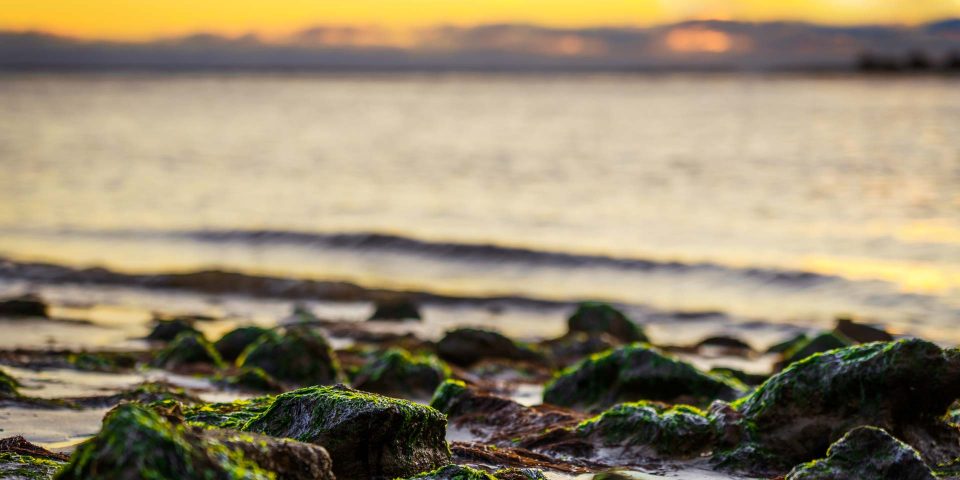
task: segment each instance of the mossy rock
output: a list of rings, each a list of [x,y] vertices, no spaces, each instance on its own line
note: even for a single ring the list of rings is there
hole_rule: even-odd
[[[442,359],[457,365],[468,366],[482,359],[494,359],[492,358],[523,361],[544,361],[543,356],[527,345],[516,342],[495,331],[471,328],[459,328],[447,332],[437,345],[437,352]]]
[[[18,390],[20,385],[16,379],[1,369],[0,370],[0,399],[13,399],[21,397]]]
[[[839,334],[831,332],[822,332],[814,337],[793,345],[783,353],[783,359],[779,364],[780,368],[808,357],[816,353],[824,352],[853,345],[853,341]]]
[[[169,345],[157,353],[152,363],[152,366],[173,370],[195,367],[199,365],[207,365],[216,368],[224,367],[223,361],[212,344],[200,334],[188,331],[179,334]]]
[[[579,304],[577,309],[568,319],[568,331],[573,332],[583,332],[591,334],[607,333],[624,343],[643,342],[649,341],[642,328],[619,310],[606,303],[596,302],[584,302]]]
[[[194,326],[192,320],[181,318],[164,319],[158,318],[155,322],[151,332],[146,338],[148,340],[163,342],[168,342],[173,341],[179,334],[186,332],[191,332],[197,334],[201,334]]]
[[[786,480],[880,479],[915,480],[935,480],[934,474],[915,449],[892,436],[884,430],[873,427],[860,427],[850,431],[830,447],[825,458],[798,465],[786,476]]]
[[[445,440],[446,417],[434,409],[407,401],[362,392],[340,385],[330,387],[310,387],[279,395],[265,412],[250,421],[243,430],[323,445],[334,459],[334,472],[338,478],[393,478],[407,476],[439,467],[449,462],[450,452]]]
[[[541,470],[529,468],[506,468],[504,469],[500,469],[494,472],[493,475],[497,480],[547,480],[545,476]]]
[[[853,318],[848,316],[841,316],[836,318],[837,322],[833,332],[858,343],[866,343],[878,341],[893,341],[894,339],[892,335],[883,329],[859,322]]]
[[[553,364],[563,367],[571,365],[591,355],[612,349],[622,345],[621,341],[605,333],[589,333],[578,331],[566,333],[561,337],[540,342],[541,349],[549,353]]]
[[[710,369],[708,373],[715,376],[731,379],[740,382],[748,386],[757,386],[761,384],[769,378],[768,375],[749,373],[738,369],[727,367],[715,367]]]
[[[915,339],[864,344],[816,354],[793,364],[768,380],[748,396],[733,404],[748,420],[754,438],[768,450],[788,460],[794,464],[816,458],[850,429],[863,425],[877,426],[899,435],[901,431],[920,429],[939,424],[953,401],[960,396],[960,354],[955,350],[943,350],[930,342]]]
[[[723,378],[716,377],[701,371],[688,363],[666,355],[647,344],[634,344],[595,355],[563,371],[545,387],[543,399],[545,403],[586,410],[601,409],[617,403],[644,400],[675,402],[682,400],[686,403],[706,404],[715,399],[734,399],[741,393],[742,386]]]
[[[447,465],[432,471],[423,473],[412,477],[409,477],[405,480],[498,480],[497,478],[483,471],[460,465]]]
[[[228,362],[234,362],[243,352],[248,346],[256,341],[269,330],[255,326],[246,326],[237,328],[227,333],[214,343],[215,348],[223,359]]]
[[[217,384],[226,388],[244,390],[254,392],[279,393],[283,391],[283,386],[279,383],[263,370],[259,368],[243,368],[235,374],[219,377],[216,381]]]
[[[11,480],[47,480],[52,479],[57,472],[67,463],[65,462],[9,452],[2,452],[0,455],[0,478]]]
[[[448,379],[441,384],[435,391],[430,403],[430,407],[435,409],[447,415],[451,415],[451,408],[460,396],[469,392],[465,382],[454,379]]]
[[[238,365],[244,368],[260,368],[275,379],[299,385],[327,385],[336,383],[343,378],[339,363],[328,341],[324,336],[307,326],[288,327],[281,332],[272,331],[263,335],[246,349],[237,360]]]
[[[237,430],[241,429],[254,418],[265,412],[273,403],[275,396],[262,396],[249,399],[242,399],[231,402],[198,404],[191,406],[184,406],[182,413],[185,421],[189,424],[197,426]]]
[[[334,480],[332,469],[332,460],[326,450],[320,446],[292,440],[275,438],[240,432],[221,430],[207,430],[202,432],[201,437],[205,443],[224,447],[240,453],[278,480]]]
[[[422,318],[418,305],[413,300],[406,298],[392,298],[388,299],[380,300],[375,303],[375,311],[368,320],[372,321],[381,320],[391,321],[408,320],[421,320]]]
[[[114,373],[135,368],[139,359],[138,355],[126,352],[81,352],[68,354],[66,360],[70,366],[79,370]]]
[[[810,338],[807,334],[798,334],[797,335],[768,347],[765,353],[770,354],[778,353],[782,354],[794,348],[798,345],[808,342]]]
[[[267,480],[272,478],[271,474],[248,459],[239,451],[215,443],[203,444],[181,426],[172,424],[154,412],[139,405],[130,403],[118,406],[108,414],[98,435],[91,440],[80,445],[73,455],[70,462],[55,478],[61,480],[178,479],[230,480],[234,479]]]
[[[689,457],[711,450],[718,435],[712,421],[700,410],[692,406],[680,405],[668,408],[648,402],[637,402],[616,405],[597,416],[582,422],[576,429],[577,435],[594,441],[603,446],[623,448],[636,447],[653,452],[658,456]]]
[[[32,294],[27,294],[20,296],[0,300],[0,316],[15,317],[37,317],[48,318],[48,306],[40,297]]]
[[[429,398],[443,381],[450,376],[450,369],[441,361],[432,355],[425,354],[414,355],[402,349],[392,349],[380,355],[377,359],[361,368],[355,377],[354,385],[357,389],[400,398]]]

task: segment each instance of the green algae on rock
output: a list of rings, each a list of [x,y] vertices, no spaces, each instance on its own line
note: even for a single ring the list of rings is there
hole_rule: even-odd
[[[342,377],[339,363],[327,339],[321,334],[306,326],[295,326],[287,328],[280,332],[270,331],[248,346],[237,360],[239,366],[249,368],[259,368],[278,380],[299,385],[327,385],[337,383]]]
[[[793,364],[768,380],[748,396],[733,404],[744,415],[751,439],[760,442],[763,451],[772,453],[795,464],[817,458],[832,443],[854,427],[868,425],[880,427],[907,441],[938,463],[957,457],[957,432],[942,430],[942,419],[948,408],[960,394],[960,354],[954,350],[945,351],[930,342],[914,339],[893,342],[863,344],[816,354]],[[949,442],[937,441],[938,451],[924,448],[923,436],[944,434],[954,438]],[[953,452],[940,450],[944,443],[954,445]]]
[[[584,332],[590,334],[597,334],[606,333],[624,343],[643,342],[650,341],[640,326],[630,319],[622,312],[608,304],[599,302],[584,302],[579,304],[577,309],[568,319],[568,331],[573,332]]]
[[[644,400],[706,404],[715,399],[734,399],[742,392],[743,386],[726,379],[713,376],[697,369],[690,364],[664,354],[647,344],[633,344],[595,355],[563,371],[546,386],[543,398],[545,403],[588,410],[605,408],[617,403]]]
[[[783,360],[777,364],[777,368],[781,369],[785,366],[808,357],[813,354],[849,346],[854,344],[854,342],[840,334],[832,332],[823,332],[813,337],[797,343],[793,345],[783,352]]]
[[[547,480],[542,471],[537,469],[529,468],[507,468],[496,470],[492,475],[498,480]]]
[[[201,334],[187,331],[178,334],[172,342],[157,353],[151,365],[156,367],[175,370],[207,365],[216,368],[222,368],[224,364],[219,354],[210,342],[205,339]]]
[[[516,342],[505,336],[495,331],[472,328],[458,328],[447,332],[437,345],[437,353],[443,359],[456,365],[468,366],[482,359],[491,358],[525,361],[543,361],[544,359],[542,355],[527,345]]]
[[[685,405],[679,405],[668,408],[649,402],[636,402],[617,405],[597,416],[583,422],[575,428],[578,436],[594,440],[601,446],[627,448],[638,447],[648,451],[646,456],[691,456],[711,450],[717,436],[713,422],[699,409]]]
[[[785,480],[878,479],[917,480],[934,480],[934,474],[915,449],[892,436],[884,430],[874,427],[859,427],[850,431],[830,447],[825,458],[799,465],[788,473]]]
[[[449,462],[450,452],[445,440],[446,417],[432,408],[406,401],[358,391],[342,385],[329,387],[310,387],[278,395],[268,409],[245,425],[242,430],[313,443],[324,446],[334,459],[334,473],[341,478],[392,478],[411,475],[438,467]]]
[[[0,478],[11,480],[47,480],[52,479],[57,472],[66,464],[66,462],[20,454],[9,452],[2,452],[0,455]]]
[[[0,399],[11,399],[20,397],[18,389],[20,385],[18,381],[10,375],[1,369],[0,370]]]
[[[238,358],[249,345],[253,343],[269,330],[255,326],[246,326],[237,328],[227,333],[214,343],[214,346],[224,361],[233,362]]]
[[[224,430],[204,430],[173,422],[150,409],[132,403],[119,406],[106,415],[100,434],[79,446],[68,464],[56,478],[60,480],[87,479],[91,480],[122,479],[284,480],[297,480],[301,478],[333,479],[329,455],[320,446]]]
[[[197,334],[201,333],[193,326],[193,322],[187,319],[177,317],[170,319],[156,319],[154,326],[150,333],[145,339],[162,342],[168,342],[173,340],[182,333],[187,332],[191,332]]]
[[[242,429],[249,421],[265,412],[272,404],[275,397],[271,396],[262,396],[249,399],[242,399],[231,402],[213,403],[206,403],[183,407],[183,418],[189,424],[198,426],[237,430]]]
[[[469,467],[460,465],[446,465],[435,470],[419,474],[415,476],[406,478],[406,480],[499,480],[486,472]]]
[[[215,383],[226,388],[237,389],[256,392],[279,393],[283,391],[283,387],[274,379],[262,369],[254,367],[255,368],[243,368],[234,375],[221,376],[216,379]]]
[[[400,398],[430,398],[442,381],[450,376],[450,369],[441,361],[431,354],[419,354],[415,355],[401,349],[391,349],[360,369],[355,378],[354,384],[355,388],[362,390]]]

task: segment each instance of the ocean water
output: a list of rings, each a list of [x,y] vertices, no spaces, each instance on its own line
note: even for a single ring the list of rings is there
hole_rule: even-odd
[[[230,74],[6,74],[0,81],[0,256],[13,261],[37,261],[145,273],[215,268],[288,277],[351,281],[367,287],[397,288],[464,296],[509,295],[559,301],[593,298],[666,310],[725,312],[739,318],[806,326],[828,325],[836,314],[851,313],[885,323],[895,330],[950,342],[960,341],[954,326],[960,318],[960,79],[705,75],[622,76],[606,75],[328,75]]]

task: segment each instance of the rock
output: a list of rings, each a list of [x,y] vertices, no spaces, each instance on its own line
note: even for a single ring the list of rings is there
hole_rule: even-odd
[[[243,368],[237,374],[221,377],[216,382],[217,384],[227,388],[237,389],[255,392],[263,392],[280,393],[285,389],[281,385],[262,369],[253,367],[255,368]]]
[[[68,354],[66,360],[69,365],[79,370],[101,372],[116,373],[129,370],[135,368],[138,362],[140,354],[128,352],[81,352]]]
[[[131,403],[121,405],[108,413],[101,430],[96,437],[78,447],[68,464],[56,478],[63,480],[136,479],[140,478],[173,479],[237,480],[300,479],[302,474],[311,474],[320,479],[331,480],[329,455],[320,447],[246,434],[242,435],[226,432],[208,432],[173,423],[149,409]]]
[[[69,457],[62,454],[55,453],[27,442],[21,435],[0,439],[0,478],[15,480],[30,480],[51,479],[65,464]]]
[[[589,333],[576,331],[568,333],[561,337],[545,341],[540,344],[541,349],[549,353],[553,364],[562,367],[571,365],[591,355],[609,350],[620,346],[622,342],[606,333]]]
[[[262,396],[249,399],[242,399],[231,402],[217,403],[206,403],[182,407],[182,416],[188,424],[222,429],[241,430],[246,424],[266,411],[273,403],[275,396]]]
[[[416,303],[410,299],[406,298],[391,298],[377,301],[375,305],[375,311],[368,320],[372,321],[379,320],[422,320],[421,314]]]
[[[391,349],[372,362],[364,366],[356,375],[354,383],[355,388],[362,390],[400,398],[430,398],[439,385],[450,376],[450,369],[442,362],[433,355],[413,355],[403,349]]]
[[[17,317],[37,317],[48,318],[48,306],[40,297],[31,294],[27,294],[21,296],[0,300],[0,316]]]
[[[163,319],[158,317],[155,322],[154,326],[150,334],[145,338],[148,340],[163,342],[169,342],[173,340],[182,333],[187,332],[191,332],[200,335],[202,334],[193,326],[193,322],[186,319],[181,318]]]
[[[542,471],[537,469],[529,468],[506,468],[504,469],[500,469],[494,472],[493,475],[497,480],[547,480]]]
[[[847,338],[832,332],[823,332],[814,337],[802,342],[795,344],[783,353],[783,360],[777,364],[775,368],[779,370],[785,366],[814,354],[852,345],[854,342]]]
[[[864,344],[821,353],[792,364],[779,374],[773,376],[751,394],[733,404],[749,423],[751,435],[765,450],[789,461],[791,465],[816,458],[850,429],[863,425],[877,426],[905,439],[936,464],[959,456],[960,436],[955,429],[945,431],[941,419],[955,399],[960,397],[960,351],[944,350],[929,342],[915,339],[894,342]],[[922,442],[927,436],[937,436],[938,441]],[[937,449],[925,448],[925,444],[936,445]]]
[[[590,440],[596,445],[621,449],[634,449],[648,456],[669,457],[693,457],[711,450],[718,435],[711,420],[699,409],[684,404],[668,408],[648,402],[636,402],[617,405],[599,415],[580,424],[577,428],[576,435]]]
[[[450,462],[450,452],[445,440],[446,417],[434,409],[407,401],[360,392],[341,385],[330,387],[310,387],[279,395],[268,409],[244,426],[243,430],[323,445],[334,460],[334,473],[340,478],[393,478],[407,476],[436,468]]]
[[[546,385],[543,398],[545,403],[586,410],[606,408],[616,403],[643,400],[652,400],[676,403],[705,404],[716,399],[733,399],[739,395],[743,387],[728,380],[710,375],[697,369],[690,364],[665,355],[647,344],[634,344],[594,356],[565,370],[550,383]]]
[[[466,366],[486,358],[496,358],[513,360],[536,361],[542,361],[543,357],[528,346],[517,343],[497,332],[471,328],[459,328],[447,332],[437,345],[438,356],[447,361],[462,366]]]
[[[894,341],[893,336],[884,330],[862,323],[855,322],[853,318],[847,317],[838,317],[834,332],[857,343],[866,343],[878,341]]]
[[[731,379],[741,382],[748,386],[757,386],[763,383],[770,376],[745,372],[741,370],[727,367],[714,367],[709,370],[709,374],[719,377]]]
[[[20,385],[18,381],[0,368],[0,399],[12,399],[20,397],[18,389]]]
[[[498,480],[497,478],[483,471],[460,465],[447,465],[435,470],[410,477],[406,480]]]
[[[180,334],[168,345],[157,353],[152,363],[153,366],[170,370],[179,370],[201,368],[224,368],[223,362],[213,345],[201,335],[194,332],[187,331]]]
[[[825,458],[798,465],[786,476],[786,480],[876,479],[907,480],[934,480],[935,476],[916,450],[881,429],[873,427],[860,427],[852,430],[830,447]]]
[[[594,334],[606,333],[624,343],[641,342],[649,341],[642,328],[620,311],[608,304],[597,302],[583,302],[578,307],[574,314],[568,318],[568,331],[573,332],[582,332]]]
[[[326,337],[307,327],[299,327],[289,327],[280,332],[271,331],[265,334],[247,348],[237,361],[238,365],[245,368],[259,368],[278,380],[299,385],[327,385],[337,383],[342,377],[339,363]]]
[[[768,347],[765,353],[770,354],[778,353],[782,354],[800,344],[805,343],[810,339],[807,334],[799,334],[769,347]]]
[[[721,336],[712,336],[704,339],[697,343],[695,347],[697,350],[707,347],[717,347],[726,350],[737,351],[752,352],[753,348],[747,343],[735,337]]]
[[[490,393],[469,388],[462,381],[448,380],[438,388],[430,404],[434,408],[447,415],[449,428],[469,432],[471,437],[486,444],[501,447],[514,447],[527,437],[538,436],[548,430],[557,429],[566,427],[571,428],[586,418],[586,415],[548,405],[524,406],[513,400]]]
[[[149,403],[171,401],[187,404],[203,403],[201,399],[187,394],[184,389],[165,382],[145,382],[133,388],[111,395],[66,399],[77,406],[87,408],[96,408],[111,407],[122,402],[132,402]]]
[[[222,359],[228,362],[234,362],[249,345],[256,341],[258,338],[269,331],[261,327],[251,326],[235,328],[226,334],[214,343],[214,346],[220,355]]]

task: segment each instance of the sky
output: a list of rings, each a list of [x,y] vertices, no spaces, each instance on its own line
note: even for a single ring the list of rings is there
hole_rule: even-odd
[[[751,21],[791,20],[837,25],[856,24],[914,24],[950,17],[960,17],[960,0],[580,0],[162,0],[0,0],[0,30],[39,31],[81,38],[133,41],[154,39],[200,32],[233,35],[255,33],[265,38],[278,37],[315,25],[374,26],[400,31],[407,31],[439,25],[464,26],[495,23],[526,23],[546,26],[579,28],[594,26],[648,26],[690,19],[725,19]]]

